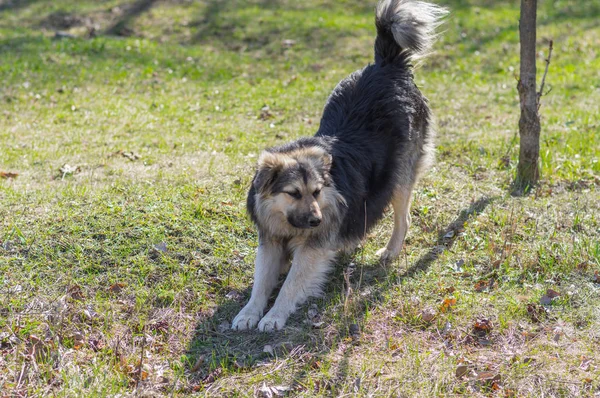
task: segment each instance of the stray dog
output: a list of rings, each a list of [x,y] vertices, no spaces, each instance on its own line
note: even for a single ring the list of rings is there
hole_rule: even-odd
[[[259,242],[255,266],[255,278],[250,300],[232,322],[232,329],[241,330],[257,327],[261,332],[282,329],[291,313],[309,297],[318,295],[338,251],[351,252],[383,215],[390,202],[394,211],[394,228],[388,244],[378,252],[383,262],[391,261],[400,254],[410,221],[409,209],[414,185],[433,160],[434,152],[432,118],[427,102],[413,81],[412,62],[426,54],[435,38],[435,29],[447,11],[443,8],[421,1],[405,0],[381,0],[376,8],[375,63],[355,72],[339,83],[327,101],[316,136],[268,149],[259,156],[258,167],[248,194],[247,209],[258,230]],[[264,310],[280,275],[290,270],[271,310],[263,317]]]

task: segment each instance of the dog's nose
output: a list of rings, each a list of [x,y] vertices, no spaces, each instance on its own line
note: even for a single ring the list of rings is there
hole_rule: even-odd
[[[309,219],[309,223],[310,227],[315,227],[319,226],[321,222],[321,218],[314,217],[310,217]]]

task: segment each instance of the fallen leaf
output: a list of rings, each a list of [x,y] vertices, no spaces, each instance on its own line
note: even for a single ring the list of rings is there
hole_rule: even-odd
[[[477,319],[474,324],[473,327],[476,331],[482,331],[487,333],[487,332],[491,331],[492,327],[492,323],[486,318],[480,318],[482,319]]]
[[[160,252],[167,252],[167,246],[165,242],[162,242],[154,246],[154,249]]]
[[[313,320],[313,319],[318,317],[319,315],[318,307],[315,303],[311,304],[307,312],[307,316],[309,320]]]
[[[456,368],[455,374],[457,378],[460,378],[464,376],[469,372],[469,368],[468,365],[462,364]]]
[[[227,298],[235,301],[239,301],[243,299],[243,295],[239,292],[234,290],[229,292],[224,296]]]
[[[291,47],[296,44],[296,41],[291,39],[286,39],[282,41],[282,45],[285,47]]]
[[[421,317],[423,321],[427,322],[431,322],[436,316],[437,315],[435,310],[432,308],[426,308],[421,311]]]
[[[443,302],[440,307],[440,311],[442,312],[446,312],[450,310],[456,303],[457,302],[456,298],[445,298]]]
[[[599,271],[595,271],[593,281],[593,283],[600,284],[600,273]]]
[[[480,372],[482,373],[478,373],[476,379],[481,381],[492,382],[500,382],[501,378],[500,374],[495,374],[491,372]]]
[[[284,396],[287,392],[291,390],[291,388],[286,386],[267,386],[264,382],[263,384],[259,389],[260,394],[261,397],[270,398],[278,396]]]
[[[488,285],[488,281],[486,280],[480,280],[475,284],[474,289],[476,292],[480,292],[484,291],[487,287]]]
[[[165,320],[160,320],[149,325],[150,330],[160,333],[166,334],[169,330],[169,323]]]
[[[68,164],[64,164],[59,170],[59,171],[62,175],[62,177],[69,175],[75,174],[75,173],[80,171],[82,169],[78,166],[72,166]]]
[[[103,340],[99,339],[89,339],[89,341],[88,342],[93,351],[97,352],[98,351],[102,350],[105,346],[105,344]]]
[[[206,376],[202,381],[205,384],[211,384],[223,373],[223,369],[219,367],[215,369]]]
[[[547,311],[544,307],[534,303],[529,303],[527,306],[527,311],[530,318],[533,322],[539,322],[546,316],[547,312]]]
[[[552,300],[549,296],[545,295],[543,295],[540,299],[540,304],[544,305],[548,305],[552,304]]]
[[[130,160],[130,161],[134,161],[140,159],[141,157],[141,156],[131,151],[125,151],[121,153],[122,156]]]
[[[71,285],[73,286],[68,287],[67,292],[68,295],[72,298],[76,300],[83,300],[85,297],[82,290],[80,286],[76,285]]]
[[[259,119],[264,121],[270,119],[274,117],[274,115],[272,114],[268,105],[264,105],[261,109],[261,112],[259,116]]]
[[[561,294],[558,292],[552,289],[548,289],[546,293],[546,294],[549,298],[553,299],[560,296]]]
[[[223,321],[218,325],[217,329],[220,333],[224,333],[230,329],[230,323],[227,321]]]
[[[592,359],[587,358],[583,356],[581,358],[582,361],[580,365],[579,366],[580,369],[584,371],[588,371],[592,362]]]
[[[0,178],[7,179],[12,179],[16,178],[19,174],[14,172],[0,172]]]
[[[272,356],[273,354],[274,356],[274,350],[272,346],[268,344],[264,346],[263,351],[263,352],[268,354]]]
[[[124,283],[118,282],[113,284],[108,288],[109,292],[117,294],[121,292],[126,285]]]
[[[205,362],[205,357],[204,355],[200,355],[196,361],[196,362],[192,368],[191,367],[191,372],[194,373],[200,370],[200,369]]]

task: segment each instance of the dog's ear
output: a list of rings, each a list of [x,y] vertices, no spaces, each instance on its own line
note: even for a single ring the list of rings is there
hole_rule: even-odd
[[[279,173],[283,167],[283,163],[280,157],[275,153],[265,151],[259,156],[258,163],[258,168],[253,181],[253,186],[256,191],[260,193],[266,193],[276,180]]]
[[[329,171],[331,169],[332,161],[332,155],[325,151],[321,158],[322,160],[323,168],[327,171]]]
[[[330,170],[332,162],[332,158],[331,154],[327,152],[327,150],[319,146],[311,146],[304,149],[304,154],[310,161],[313,165],[326,172]]]

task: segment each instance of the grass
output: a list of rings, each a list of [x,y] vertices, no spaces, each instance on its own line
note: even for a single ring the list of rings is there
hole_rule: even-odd
[[[600,149],[598,104],[600,100],[600,3],[559,0],[539,4],[539,71],[550,38],[555,46],[542,107],[541,184],[527,198],[508,195],[516,167],[518,106],[515,76],[518,70],[518,4],[513,1],[444,0],[453,11],[434,53],[415,74],[417,82],[430,101],[439,122],[438,163],[416,189],[412,208],[413,222],[402,258],[386,269],[376,265],[375,250],[384,244],[392,229],[389,214],[354,256],[339,261],[323,296],[298,309],[285,330],[275,334],[233,333],[226,327],[249,296],[257,234],[245,215],[244,200],[258,152],[265,147],[314,133],[327,95],[339,80],[372,60],[373,4],[348,0],[264,1],[121,1],[0,1],[0,171],[19,173],[0,182],[0,396],[189,396],[244,396],[278,394],[309,396],[597,396],[600,392],[600,324],[598,271],[600,267]],[[73,36],[55,39],[56,30]]]

